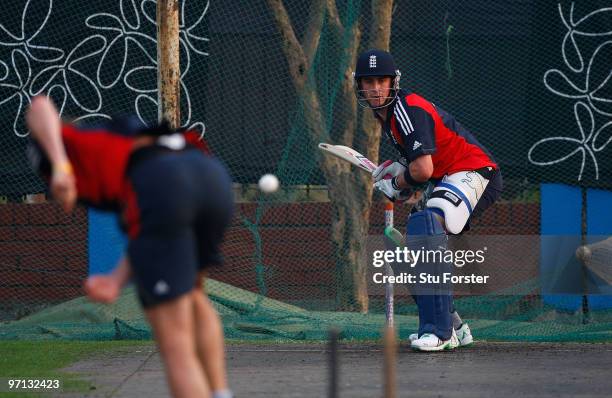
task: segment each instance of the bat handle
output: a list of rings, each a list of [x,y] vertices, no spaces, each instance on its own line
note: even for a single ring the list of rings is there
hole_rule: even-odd
[[[385,205],[385,227],[393,227],[394,225],[394,204],[391,202],[387,202]]]
[[[387,283],[385,289],[385,308],[387,327],[393,327],[394,323],[394,293],[392,284]],[[394,204],[389,201],[385,205],[385,228],[393,227],[394,223]],[[386,272],[388,276],[392,275],[393,271],[388,263],[386,266]]]

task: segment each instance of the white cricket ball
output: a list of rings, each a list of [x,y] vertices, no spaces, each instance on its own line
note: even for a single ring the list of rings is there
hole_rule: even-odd
[[[258,185],[260,190],[265,193],[271,193],[277,191],[279,187],[279,180],[275,175],[271,174],[264,174],[259,180]]]
[[[576,256],[580,261],[585,262],[589,262],[591,258],[592,253],[590,248],[587,246],[581,246],[577,248],[576,252]]]

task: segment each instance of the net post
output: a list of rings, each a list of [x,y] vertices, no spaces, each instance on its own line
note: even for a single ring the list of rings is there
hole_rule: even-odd
[[[588,291],[588,284],[587,280],[588,276],[586,267],[584,262],[581,261],[582,290],[583,290],[582,301],[582,324],[588,324],[590,316],[589,312]],[[587,244],[587,233],[588,229],[587,222],[587,188],[581,185],[581,245],[584,246]]]
[[[340,332],[336,327],[332,327],[328,332],[329,356],[329,381],[328,398],[337,398],[339,395],[339,380],[338,382],[339,372],[338,343]]]
[[[396,367],[397,345],[397,339],[395,329],[393,326],[388,326],[384,328],[383,339],[384,362],[383,365],[384,393],[384,398],[396,398]]]
[[[180,107],[179,100],[180,96],[179,27],[179,0],[157,0],[157,51],[158,73],[158,121],[167,120],[173,128],[180,127]]]

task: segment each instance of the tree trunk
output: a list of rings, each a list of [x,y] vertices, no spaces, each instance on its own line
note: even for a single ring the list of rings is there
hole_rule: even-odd
[[[313,142],[320,142],[332,126],[325,126],[325,120],[335,120],[340,132],[335,143],[357,148],[356,132],[358,121],[358,106],[352,85],[352,73],[361,42],[361,30],[357,19],[352,26],[344,27],[339,17],[334,0],[318,0],[312,2],[303,46],[299,43],[282,0],[267,0],[273,14],[283,42],[283,50],[289,66],[289,71],[295,90],[302,100],[305,120]],[[368,263],[365,243],[368,235],[370,209],[372,202],[372,176],[352,168],[346,163],[329,156],[320,156],[323,173],[326,179],[333,208],[332,215],[332,235],[337,261],[337,309],[368,312],[367,273]],[[339,56],[348,61],[340,100],[345,106],[341,115],[326,119],[314,84],[307,84],[307,71],[315,57],[325,16],[337,37],[343,37],[346,29],[350,29],[349,42],[340,50],[345,52]],[[392,0],[372,0],[372,6],[375,11],[371,29],[377,36],[376,41],[370,41],[369,45],[387,49],[389,45],[392,5]],[[365,136],[365,151],[370,159],[377,162],[380,133],[370,112],[362,112],[367,115],[361,119],[361,131]]]
[[[158,120],[166,119],[173,128],[180,127],[180,73],[179,50],[179,7],[178,0],[158,0],[157,5],[157,32],[158,50],[157,54],[158,70]]]
[[[367,45],[368,48],[377,48],[382,50],[389,51],[393,5],[393,0],[374,0],[372,3],[372,24],[370,28],[370,39]],[[364,131],[367,138],[367,157],[378,164],[378,160],[381,134],[381,129],[379,124],[371,112],[363,112],[361,120],[361,129]]]

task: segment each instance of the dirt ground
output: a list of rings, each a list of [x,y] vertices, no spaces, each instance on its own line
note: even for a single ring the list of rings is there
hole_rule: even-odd
[[[473,346],[454,351],[431,354],[413,352],[401,344],[397,358],[397,397],[531,397],[554,397],[563,396],[598,397],[609,396],[612,391],[612,344],[538,343],[493,343],[479,342]],[[328,395],[329,377],[328,363],[329,353],[325,344],[312,345],[229,345],[227,354],[230,382],[236,398],[255,397],[324,397]],[[95,386],[87,396],[94,397],[167,397],[168,393],[159,356],[154,347],[140,347],[75,363],[66,370],[80,374],[85,379],[91,380]],[[383,385],[382,369],[383,361],[382,346],[373,344],[341,344],[339,352],[340,371],[339,375],[340,397],[382,397]]]

